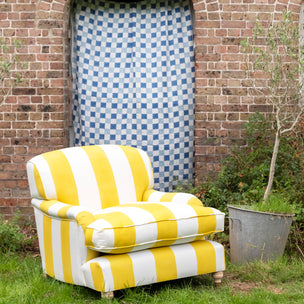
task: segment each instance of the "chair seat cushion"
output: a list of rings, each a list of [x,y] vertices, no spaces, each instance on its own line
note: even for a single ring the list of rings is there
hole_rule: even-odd
[[[107,253],[123,253],[151,248],[191,242],[195,240],[199,240],[204,238],[204,236],[216,232],[223,231],[224,227],[224,214],[216,209],[197,205],[190,205],[182,203],[163,202],[161,203],[150,203],[136,202],[108,208],[99,211],[94,214],[96,220],[86,227],[85,232],[85,238],[86,246],[94,250]]]

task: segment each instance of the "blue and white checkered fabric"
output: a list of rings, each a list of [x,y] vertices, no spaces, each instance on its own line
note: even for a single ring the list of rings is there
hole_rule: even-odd
[[[110,144],[120,144],[139,147],[146,151],[151,158],[155,176],[155,188],[168,191],[179,181],[193,179],[194,121],[194,58],[193,37],[190,6],[188,0],[175,1],[171,0],[150,0],[134,2],[122,2],[90,0],[77,1],[75,12],[72,63],[74,104],[73,105],[73,115],[75,138],[75,145]]]

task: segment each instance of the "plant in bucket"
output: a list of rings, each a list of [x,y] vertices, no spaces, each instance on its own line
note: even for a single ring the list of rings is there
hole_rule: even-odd
[[[263,101],[270,112],[266,116],[258,113],[250,117],[247,129],[254,141],[248,141],[248,146],[238,154],[234,154],[237,163],[241,163],[264,153],[262,162],[255,163],[250,169],[251,177],[255,175],[254,181],[248,187],[245,174],[239,173],[239,181],[238,188],[247,187],[247,191],[243,191],[238,201],[242,202],[241,206],[228,205],[229,213],[229,226],[231,257],[232,263],[246,262],[257,260],[275,259],[283,254],[292,221],[295,205],[290,200],[288,180],[282,183],[280,189],[277,185],[276,174],[284,177],[283,170],[293,166],[297,160],[289,152],[290,135],[296,128],[303,114],[304,109],[303,88],[303,79],[304,63],[303,58],[304,50],[299,37],[299,25],[293,20],[291,11],[283,11],[282,20],[278,21],[273,20],[271,25],[264,26],[257,20],[253,29],[252,36],[242,41],[241,45],[246,57],[246,71],[249,90],[256,100]],[[258,151],[257,147],[266,151]],[[288,157],[282,159],[281,154]],[[256,145],[259,141],[260,146]]]

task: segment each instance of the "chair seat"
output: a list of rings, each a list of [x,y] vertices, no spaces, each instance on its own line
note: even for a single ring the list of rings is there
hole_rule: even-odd
[[[94,250],[107,253],[118,253],[118,254],[152,248],[192,242],[192,241],[199,240],[212,233],[222,231],[224,227],[224,214],[216,209],[197,205],[192,205],[181,203],[164,202],[158,203],[146,203],[139,202],[135,203],[129,203],[115,207],[111,207],[94,213],[96,220],[86,227],[85,236],[86,246]]]
[[[225,270],[224,250],[222,245],[212,241],[203,240],[190,243],[150,249],[118,255],[106,255],[92,259],[83,265],[82,269],[87,287],[103,292],[116,290],[155,283],[213,272],[221,271]]]

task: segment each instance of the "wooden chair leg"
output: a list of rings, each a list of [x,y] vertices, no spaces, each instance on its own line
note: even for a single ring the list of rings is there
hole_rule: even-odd
[[[223,277],[223,271],[221,271],[213,273],[213,277],[215,281],[215,285],[218,286],[220,285]]]
[[[108,300],[112,300],[114,297],[114,292],[112,291],[108,291],[110,292],[101,292],[101,298],[108,299]]]

